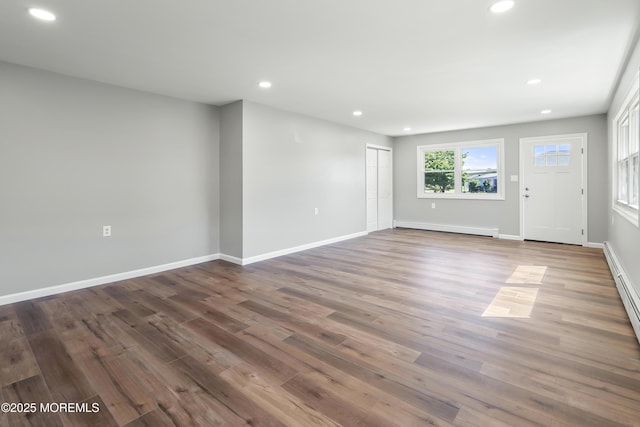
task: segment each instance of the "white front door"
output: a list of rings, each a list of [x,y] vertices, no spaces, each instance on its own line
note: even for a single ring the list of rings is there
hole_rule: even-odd
[[[521,219],[524,239],[574,244],[584,244],[584,223],[583,218],[585,214],[583,206],[584,191],[583,180],[583,153],[586,146],[586,134],[568,135],[520,139],[521,174]]]
[[[393,213],[392,202],[392,155],[390,149],[386,148],[379,148],[367,147],[366,154],[366,172],[367,214],[367,231],[369,232],[392,228]]]

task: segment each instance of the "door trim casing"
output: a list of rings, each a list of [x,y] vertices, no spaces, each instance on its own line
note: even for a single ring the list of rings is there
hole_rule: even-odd
[[[582,210],[582,222],[581,227],[584,232],[582,235],[582,246],[587,246],[589,241],[588,236],[588,182],[587,178],[588,156],[588,133],[577,133],[528,137],[519,138],[519,190],[518,194],[519,200],[520,241],[525,239],[524,227],[525,223],[524,208],[524,200],[522,196],[524,193],[524,163],[525,159],[524,146],[524,142],[530,142],[543,141],[556,138],[582,138],[581,173],[581,185],[584,193],[582,197],[581,212]]]

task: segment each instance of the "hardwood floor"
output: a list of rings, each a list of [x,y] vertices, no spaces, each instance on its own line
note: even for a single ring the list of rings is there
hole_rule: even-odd
[[[615,288],[601,250],[555,244],[507,241],[488,238],[396,229],[243,267],[217,261],[108,285],[0,307],[0,402],[19,403],[86,403],[74,412],[50,406],[48,411],[0,414],[0,425],[29,426],[363,426],[640,426],[640,349]],[[508,289],[497,297],[501,304],[484,313],[503,288]],[[517,316],[509,317],[510,303],[517,304]]]

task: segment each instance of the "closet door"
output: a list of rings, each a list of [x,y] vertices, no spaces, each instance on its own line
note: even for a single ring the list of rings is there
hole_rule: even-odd
[[[391,152],[386,150],[378,150],[378,182],[377,186],[378,190],[378,219],[377,230],[392,228],[392,175]]]
[[[371,148],[367,148],[366,153],[366,186],[367,220],[367,231],[370,232],[378,230],[378,150]]]
[[[392,228],[393,216],[392,197],[392,152],[388,149],[382,149],[367,147],[366,158],[367,228],[368,232]]]

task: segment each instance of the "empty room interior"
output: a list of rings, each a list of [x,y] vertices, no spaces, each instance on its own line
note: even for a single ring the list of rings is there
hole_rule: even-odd
[[[96,1],[0,1],[0,426],[400,426],[581,426],[640,426],[640,219],[638,197],[640,166],[640,3],[636,0],[371,0],[306,2],[289,0]]]

